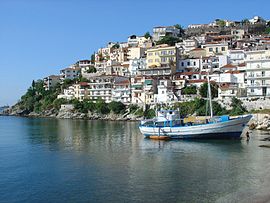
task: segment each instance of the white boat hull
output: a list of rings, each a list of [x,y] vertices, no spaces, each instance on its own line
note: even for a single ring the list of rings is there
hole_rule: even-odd
[[[239,138],[241,135],[247,123],[248,123],[252,116],[250,115],[246,115],[241,117],[227,121],[214,123],[198,125],[189,126],[171,127],[155,127],[141,126],[139,127],[141,132],[145,137],[158,136],[166,136],[173,139],[180,139],[215,138]]]

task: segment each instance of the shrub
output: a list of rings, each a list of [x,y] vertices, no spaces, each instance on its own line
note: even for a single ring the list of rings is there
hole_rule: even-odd
[[[121,102],[113,101],[111,102],[110,102],[108,106],[109,106],[109,109],[113,112],[117,114],[124,113],[125,109],[125,105]]]
[[[96,109],[97,113],[106,114],[108,114],[110,111],[107,104],[106,104],[104,100],[99,100],[97,101],[95,107],[96,105]]]
[[[196,86],[188,86],[182,89],[182,94],[187,95],[197,94],[197,91]]]

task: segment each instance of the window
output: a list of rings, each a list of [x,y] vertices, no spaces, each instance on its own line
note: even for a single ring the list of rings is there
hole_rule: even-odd
[[[213,52],[213,48],[209,48],[209,52]]]
[[[167,58],[163,57],[165,58],[161,58],[161,62],[166,62],[167,60]]]
[[[216,47],[216,53],[218,53],[218,47]]]
[[[159,62],[159,59],[155,59],[155,62]]]
[[[155,55],[158,55],[158,52],[155,52]]]
[[[154,60],[150,59],[149,58],[148,63],[152,63],[153,61]]]
[[[262,85],[265,85],[265,80],[262,80]]]
[[[196,66],[196,62],[194,62],[193,65]]]
[[[252,87],[251,92],[254,93],[254,89]]]
[[[181,62],[181,66],[183,67],[184,66],[184,62]]]
[[[222,47],[221,50],[224,51],[225,51],[225,47]]]
[[[262,73],[262,76],[265,76],[265,71],[262,71],[261,75]]]
[[[254,85],[254,80],[251,80],[251,85]]]
[[[148,56],[152,56],[154,54],[152,53],[148,53]]]
[[[187,62],[187,66],[190,66],[190,62]]]

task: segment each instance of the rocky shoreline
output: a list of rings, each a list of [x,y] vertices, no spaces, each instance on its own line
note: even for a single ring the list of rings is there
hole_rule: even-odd
[[[254,114],[252,119],[249,124],[249,129],[251,130],[255,130],[253,129],[257,130],[270,131],[270,115],[268,114]]]
[[[95,120],[99,120],[120,121],[139,121],[143,119],[142,117],[132,114],[128,113],[122,114],[116,114],[112,113],[106,114],[91,113],[91,112],[86,113],[82,113],[75,110],[59,110],[53,109],[42,112],[43,113],[28,112],[24,110],[14,109],[8,109],[0,114],[0,116],[19,116],[23,117],[42,118],[48,118],[69,119],[76,119]]]

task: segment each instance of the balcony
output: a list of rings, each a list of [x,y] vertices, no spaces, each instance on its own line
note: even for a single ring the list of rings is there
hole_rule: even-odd
[[[266,56],[262,57],[251,57],[246,59],[246,62],[250,62],[261,61],[270,61],[270,56]]]
[[[262,84],[259,83],[255,84],[250,84],[246,86],[249,88],[255,87],[253,88],[259,87],[257,88],[266,87],[270,87],[270,83]]]
[[[247,76],[247,79],[266,79],[270,78],[270,75],[255,74],[251,75],[253,74],[251,74]]]

